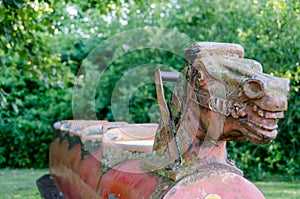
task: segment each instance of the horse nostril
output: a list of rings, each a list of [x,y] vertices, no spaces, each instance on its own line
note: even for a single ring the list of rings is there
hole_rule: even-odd
[[[263,83],[259,80],[255,79],[248,79],[244,81],[243,86],[243,90],[246,96],[250,98],[251,99],[257,99],[262,97],[264,93],[264,87]]]

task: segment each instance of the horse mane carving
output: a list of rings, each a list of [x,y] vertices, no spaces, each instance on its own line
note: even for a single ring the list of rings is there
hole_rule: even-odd
[[[193,172],[209,168],[221,168],[242,175],[241,171],[235,167],[234,163],[227,158],[226,141],[236,141],[247,140],[257,144],[266,144],[276,138],[278,119],[283,118],[283,113],[287,108],[287,101],[289,90],[289,80],[284,78],[276,77],[263,73],[261,64],[255,60],[244,59],[244,50],[242,46],[235,44],[208,42],[201,42],[192,45],[185,51],[186,64],[181,74],[178,78],[176,87],[168,103],[164,99],[162,80],[177,80],[177,74],[157,71],[156,76],[157,95],[162,115],[155,139],[152,154],[143,163],[143,167],[175,180],[179,179]]]

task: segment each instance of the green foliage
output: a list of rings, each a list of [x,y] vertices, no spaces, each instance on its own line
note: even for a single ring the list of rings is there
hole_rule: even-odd
[[[85,58],[96,45],[120,32],[147,26],[171,29],[185,34],[195,41],[214,41],[238,43],[245,47],[245,57],[257,60],[263,64],[265,72],[291,79],[291,91],[288,110],[279,124],[279,135],[275,141],[265,146],[257,146],[247,142],[237,143],[229,143],[229,153],[239,167],[244,170],[246,175],[252,177],[272,173],[283,173],[290,176],[299,174],[300,156],[298,150],[300,146],[299,74],[300,46],[300,2],[295,0],[229,1],[214,0],[210,1],[167,1],[161,2],[153,0],[147,2],[130,0],[116,2],[110,1],[81,1],[77,0],[61,1],[0,1],[0,64],[1,68],[0,87],[0,124],[1,130],[0,167],[40,167],[46,165],[47,150],[52,136],[52,123],[57,120],[71,118],[71,89],[74,77]],[[103,57],[111,61],[97,87],[95,99],[97,118],[114,120],[111,110],[111,98],[113,90],[119,80],[129,69],[145,64],[161,64],[181,70],[185,61],[173,53],[157,49],[138,49],[112,61],[110,51]],[[128,90],[118,97],[121,101],[130,97],[130,114],[135,122],[148,122],[158,120],[150,114],[156,105],[154,84],[141,87],[130,96],[126,96]],[[94,111],[90,103],[76,98],[81,103],[77,110]],[[93,91],[79,89],[83,85],[95,80],[89,79],[79,83],[76,91],[88,94]],[[92,67],[94,60],[86,64]],[[104,69],[100,64],[99,71]]]
[[[53,130],[52,125],[55,121],[64,119],[70,117],[71,113],[70,104],[71,92],[67,90],[63,91],[62,89],[48,88],[45,85],[38,81],[15,73],[15,77],[19,80],[12,84],[10,77],[5,75],[0,77],[1,86],[6,92],[6,104],[1,108],[0,115],[0,127],[1,131],[0,136],[0,165],[4,166],[23,167],[43,167],[47,166],[48,153],[47,153],[49,145],[53,137],[52,134]],[[8,67],[4,70],[7,75],[12,74]]]
[[[53,22],[50,16],[54,11],[49,2],[39,1],[26,2],[20,1],[1,1],[0,4],[0,62],[1,71],[0,82],[0,100],[1,104],[0,111],[0,167],[46,167],[47,165],[49,143],[52,141],[52,125],[55,121],[71,117],[70,99],[71,93],[67,88],[72,82],[74,76],[64,62],[61,61],[59,53],[54,52],[49,42],[54,32],[50,26]]]

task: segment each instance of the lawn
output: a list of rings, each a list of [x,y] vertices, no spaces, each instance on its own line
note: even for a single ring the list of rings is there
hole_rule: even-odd
[[[0,172],[0,198],[3,199],[39,199],[41,198],[38,190],[36,184],[36,180],[40,177],[47,173],[48,171],[47,169],[39,170],[28,169],[24,170],[23,169],[17,170],[9,170],[1,169]]]
[[[3,199],[40,199],[39,191],[36,186],[36,180],[44,174],[48,173],[48,169],[38,170],[29,169],[25,170],[21,169],[22,170],[10,170],[0,169],[0,198]],[[263,192],[267,199],[300,199],[300,183],[282,182],[255,182],[254,184]]]
[[[300,183],[280,182],[255,182],[254,184],[262,191],[267,199],[299,199],[300,197]]]

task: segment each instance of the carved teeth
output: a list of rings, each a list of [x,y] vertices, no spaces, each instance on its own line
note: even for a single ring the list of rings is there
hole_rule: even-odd
[[[264,116],[264,111],[260,109],[257,111],[257,112],[259,116]]]
[[[268,118],[277,118],[275,119],[279,118],[283,118],[284,117],[284,113],[282,112],[266,112],[266,113],[265,117]]]
[[[258,108],[258,106],[254,104],[253,107],[253,111],[257,112]]]
[[[284,117],[284,113],[282,112],[272,112],[266,111],[257,106],[258,105],[253,104],[252,108],[254,112],[256,112],[259,116],[264,117],[269,119],[273,119],[282,118]]]
[[[240,109],[238,111],[238,115],[242,117],[243,117],[247,114],[244,110]]]
[[[276,124],[271,125],[259,124],[254,124],[254,125],[267,130],[274,130],[278,128],[278,125]]]
[[[253,110],[255,113],[256,111],[259,116],[264,116],[264,113],[265,111],[259,108],[257,105],[253,104]]]

